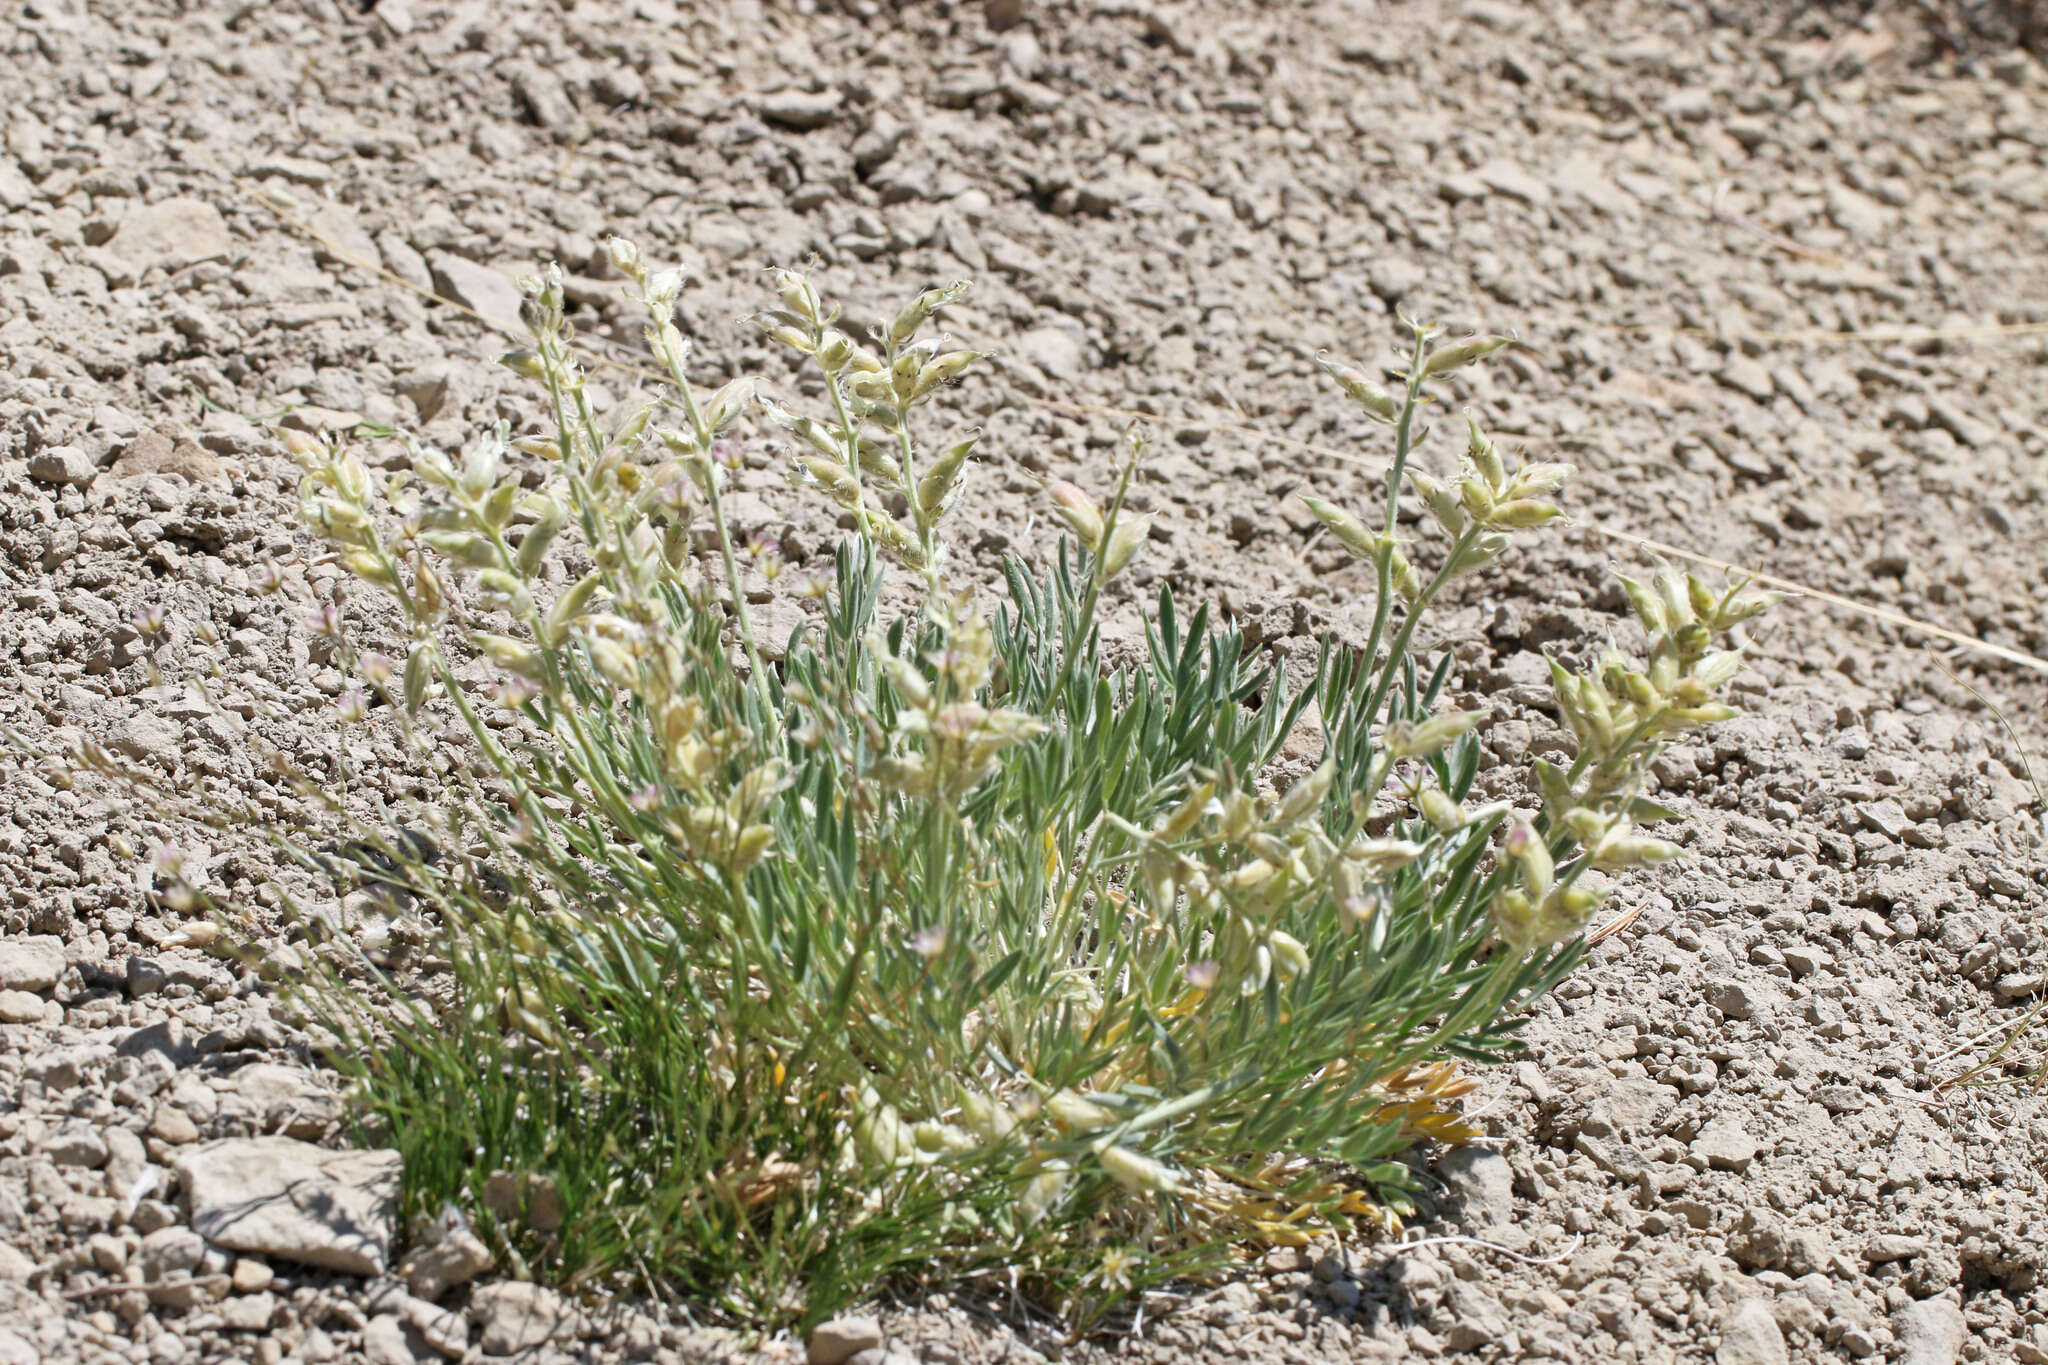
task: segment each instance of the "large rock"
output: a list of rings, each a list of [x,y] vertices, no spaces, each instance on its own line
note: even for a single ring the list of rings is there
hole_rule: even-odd
[[[1748,1299],[1736,1306],[1721,1323],[1721,1341],[1715,1356],[1716,1365],[1787,1365],[1788,1354],[1782,1333],[1772,1313],[1768,1302],[1762,1299]]]
[[[1945,1299],[1926,1299],[1907,1305],[1894,1318],[1894,1331],[1902,1348],[1904,1365],[1952,1365],[1957,1359],[1967,1334],[1967,1324],[1961,1309]]]
[[[515,281],[500,271],[448,252],[435,251],[427,259],[436,287],[446,297],[478,314],[492,323],[523,334],[520,313],[523,297]]]
[[[181,1156],[175,1167],[187,1201],[190,1227],[216,1245],[359,1275],[376,1275],[384,1272],[394,1232],[402,1162],[395,1150],[333,1151],[288,1138],[267,1137],[210,1142]]]
[[[62,976],[66,965],[62,941],[53,935],[33,935],[0,941],[0,989],[39,992],[50,990]]]
[[[234,245],[225,221],[214,205],[192,198],[171,198],[129,213],[107,246],[107,252],[139,274],[155,266],[175,271],[196,263],[228,256]]]

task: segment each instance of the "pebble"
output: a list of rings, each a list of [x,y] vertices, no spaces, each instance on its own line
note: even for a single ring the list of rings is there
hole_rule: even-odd
[[[806,1346],[806,1365],[843,1365],[858,1352],[879,1348],[884,1340],[880,1324],[874,1317],[848,1316],[830,1319],[812,1330]]]
[[[829,90],[813,93],[790,89],[771,93],[763,97],[760,107],[762,117],[773,123],[800,130],[809,130],[822,127],[831,122],[844,102],[844,96],[839,90]]]
[[[84,487],[97,477],[98,466],[82,448],[71,445],[59,445],[44,448],[29,458],[28,467],[30,478],[51,485]]]
[[[1690,1145],[1691,1154],[1706,1161],[1710,1168],[1740,1173],[1746,1171],[1757,1153],[1758,1143],[1738,1125],[1724,1122],[1708,1125]]]
[[[555,1291],[530,1282],[504,1281],[480,1287],[471,1294],[469,1314],[480,1326],[482,1351],[489,1355],[509,1355],[541,1345],[573,1324],[566,1305]]]

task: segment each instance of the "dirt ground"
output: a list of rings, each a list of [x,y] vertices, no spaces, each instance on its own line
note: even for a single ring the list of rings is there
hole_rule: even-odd
[[[1570,528],[1477,582],[1438,622],[1463,690],[1496,706],[1495,758],[1557,748],[1540,652],[1584,648],[1620,618],[1611,565],[1644,562],[1616,528],[1782,576],[2031,656],[2048,655],[2048,320],[2048,78],[2032,57],[1929,16],[1966,6],[1477,1],[1408,4],[987,0],[987,4],[626,0],[275,0],[13,0],[0,15],[0,679],[0,722],[41,743],[81,730],[203,796],[211,783],[290,809],[234,720],[306,765],[333,765],[342,685],[302,611],[334,578],[293,528],[294,471],[260,421],[325,431],[404,426],[446,446],[535,404],[491,358],[504,340],[427,290],[499,320],[517,312],[509,276],[551,257],[571,270],[582,339],[629,358],[638,334],[596,247],[609,230],[687,265],[705,372],[791,373],[738,319],[761,298],[762,265],[810,258],[856,317],[937,279],[980,281],[950,325],[1002,360],[959,391],[955,416],[988,429],[965,542],[982,556],[1025,546],[1037,475],[1101,478],[1131,409],[1152,415],[1159,447],[1141,496],[1165,529],[1137,578],[1219,598],[1275,649],[1363,631],[1368,587],[1291,496],[1305,486],[1364,501],[1378,448],[1311,362],[1318,348],[1385,361],[1401,310],[1529,341],[1459,395],[1532,455],[1577,463]],[[2048,734],[2048,673],[1811,600],[1786,604],[1757,635],[1742,718],[1659,765],[1664,797],[1692,815],[1693,861],[1625,888],[1639,916],[1538,1012],[1527,1058],[1486,1077],[1487,1151],[1442,1163],[1440,1207],[1411,1238],[1273,1253],[1224,1286],[1153,1299],[1126,1337],[1071,1346],[1019,1304],[932,1294],[885,1306],[857,1361],[1550,1359],[1567,1362],[2048,1361],[2048,1120],[2030,1088],[1948,1089],[2043,993],[2042,817],[1993,702],[2036,755]],[[430,1302],[396,1281],[211,1248],[191,1233],[179,1162],[201,1140],[330,1133],[336,1101],[259,981],[220,961],[120,853],[107,792],[60,788],[8,753],[0,777],[0,1363],[110,1361],[699,1360],[735,1349],[683,1316],[476,1284]],[[257,932],[280,936],[279,891],[307,889],[261,848],[188,846],[191,868]],[[763,442],[749,448],[736,515],[801,560],[830,535]],[[162,606],[167,673],[220,658],[226,719],[146,679],[134,610]],[[350,751],[372,781],[413,782],[386,739]],[[261,565],[282,567],[287,593],[258,593]]]

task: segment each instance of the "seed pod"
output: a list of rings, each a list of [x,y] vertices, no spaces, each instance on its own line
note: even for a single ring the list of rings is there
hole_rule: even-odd
[[[527,530],[515,555],[515,565],[521,577],[532,578],[538,571],[544,557],[561,527],[566,515],[566,510],[558,499],[544,496],[538,499],[540,511],[538,519]]]
[[[1468,411],[1466,415],[1468,426],[1468,459],[1490,490],[1504,487],[1506,480],[1505,470],[1494,442],[1480,425],[1475,415]]]
[[[1490,524],[1509,529],[1527,529],[1542,525],[1562,515],[1561,509],[1552,503],[1530,499],[1519,499],[1500,504],[1494,508],[1489,520]]]
[[[1304,819],[1320,808],[1334,783],[1335,769],[1333,762],[1326,760],[1322,765],[1290,787],[1279,806],[1275,818],[1277,824],[1292,825]]]
[[[603,676],[615,686],[623,690],[631,690],[639,680],[639,666],[631,650],[618,642],[601,636],[587,636],[584,641],[585,648],[592,662]]]
[[[1439,789],[1430,786],[1417,793],[1417,804],[1425,820],[1440,833],[1449,834],[1463,827],[1465,820],[1465,813],[1461,805]]]
[[[558,646],[570,622],[579,617],[602,582],[601,572],[593,570],[562,593],[551,605],[542,624],[542,642],[549,650]]]
[[[1147,539],[1152,523],[1151,517],[1126,513],[1119,516],[1110,532],[1107,544],[1103,551],[1102,572],[1105,581],[1115,578],[1128,564]]]
[[[1467,339],[1438,348],[1425,358],[1422,369],[1423,377],[1432,377],[1451,372],[1482,359],[1510,343],[1513,338],[1490,335],[1476,335]]]
[[[1694,624],[1696,620],[1689,591],[1684,579],[1674,571],[1666,570],[1657,575],[1656,585],[1659,597],[1665,609],[1665,616],[1674,631]]]
[[[917,504],[926,518],[935,517],[941,512],[957,485],[968,457],[981,433],[976,432],[946,449],[922,475],[916,491]]]
[[[1303,500],[1311,512],[1345,548],[1358,557],[1370,560],[1375,559],[1377,539],[1360,520],[1348,512],[1320,498],[1304,495]]]
[[[820,320],[818,299],[808,280],[799,273],[785,269],[775,271],[774,282],[778,296],[784,307],[799,318],[814,323]]]
[[[924,290],[895,319],[889,332],[889,343],[892,348],[903,347],[938,309],[957,301],[968,293],[972,286],[971,281],[961,280],[942,287]]]
[[[367,584],[384,588],[394,588],[397,584],[396,577],[383,557],[365,549],[347,551],[342,557],[343,565],[353,574]]]
[[[475,632],[470,638],[473,645],[483,653],[495,664],[516,676],[539,680],[545,671],[542,657],[537,649],[520,641],[501,635]]]
[[[1095,1153],[1105,1172],[1131,1193],[1175,1193],[1183,1188],[1183,1176],[1160,1161],[1116,1145],[1106,1145]]]
[[[1465,529],[1468,518],[1457,494],[1441,480],[1411,467],[1406,474],[1433,517],[1447,534],[1456,537]]]
[[[1047,485],[1047,492],[1054,502],[1056,512],[1086,549],[1092,552],[1098,548],[1103,534],[1103,520],[1099,509],[1092,498],[1071,482],[1060,480]]]
[[[458,563],[471,568],[491,567],[498,563],[497,555],[491,543],[483,537],[464,532],[448,531],[427,531],[420,537],[428,545]]]
[[[605,250],[613,266],[622,275],[637,278],[642,272],[641,254],[636,244],[620,235],[611,235],[605,241]]]
[[[1268,934],[1266,945],[1271,954],[1275,965],[1284,980],[1307,973],[1312,964],[1305,946],[1292,935],[1280,930],[1273,930]]]
[[[510,521],[520,495],[519,483],[515,480],[498,485],[485,500],[479,512],[480,520],[494,532],[501,532]]]
[[[842,505],[851,508],[858,502],[860,490],[858,483],[844,464],[819,456],[800,456],[797,463],[808,479]]]
[[[1205,781],[1196,786],[1155,832],[1155,838],[1170,842],[1184,837],[1210,808],[1215,796],[1215,782]]]
[[[1404,403],[1373,381],[1363,370],[1338,364],[1330,360],[1326,354],[1319,353],[1315,360],[1368,415],[1378,420],[1391,423],[1399,420]]]
[[[1451,742],[1469,732],[1487,718],[1490,713],[1486,708],[1471,711],[1448,713],[1430,717],[1412,726],[1399,750],[1400,757],[1425,757],[1435,754]]]
[[[930,361],[922,366],[918,374],[913,396],[921,398],[957,378],[974,364],[985,357],[986,353],[970,351],[956,351]]]
[[[1550,851],[1543,837],[1528,825],[1517,825],[1507,834],[1503,847],[1504,852],[1519,864],[1524,884],[1532,901],[1540,902],[1548,893],[1554,881],[1555,869]]]
[[[1046,1099],[1044,1110],[1063,1126],[1076,1131],[1091,1131],[1108,1126],[1117,1120],[1114,1112],[1070,1089],[1062,1089]]]
[[[705,401],[700,410],[701,416],[707,430],[714,436],[723,433],[743,411],[753,396],[754,382],[751,377],[741,377],[730,382],[718,389]]]
[[[1619,833],[1600,843],[1590,854],[1592,864],[1603,869],[1658,865],[1682,857],[1685,849],[1672,842],[1647,836]]]
[[[408,657],[403,676],[403,698],[408,715],[417,715],[426,700],[435,675],[438,650],[431,640],[422,640],[415,643]]]
[[[1691,672],[1692,679],[1702,687],[1710,689],[1719,687],[1729,681],[1740,669],[1744,661],[1742,652],[1738,648],[1709,653],[1703,656],[1695,663]]]
[[[1661,600],[1648,585],[1625,575],[1617,575],[1636,617],[1647,634],[1654,635],[1660,634],[1668,628],[1667,621]]]
[[[816,350],[817,359],[827,374],[836,374],[848,366],[853,354],[855,343],[844,333],[834,328],[825,330]]]

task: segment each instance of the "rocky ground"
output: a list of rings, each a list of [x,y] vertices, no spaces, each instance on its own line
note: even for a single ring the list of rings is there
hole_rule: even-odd
[[[2048,78],[2023,50],[1971,34],[1950,6],[1453,2],[1408,5],[1022,0],[926,5],[382,0],[366,14],[339,0],[16,0],[0,18],[0,678],[0,721],[36,743],[87,732],[203,801],[209,786],[291,809],[250,740],[331,772],[342,683],[302,610],[335,580],[292,527],[293,472],[261,421],[323,432],[406,426],[443,445],[532,404],[489,360],[502,340],[428,290],[501,321],[517,309],[509,275],[550,257],[570,268],[583,339],[625,357],[638,337],[595,248],[614,229],[694,272],[687,308],[710,369],[789,374],[739,323],[769,263],[815,257],[857,316],[937,278],[981,281],[951,324],[1003,360],[957,399],[989,431],[968,541],[985,555],[1012,544],[1039,472],[1100,475],[1130,409],[1153,415],[1161,446],[1142,496],[1167,530],[1143,573],[1219,598],[1277,649],[1362,629],[1363,582],[1289,496],[1304,485],[1358,494],[1353,415],[1312,370],[1317,347],[1382,358],[1401,310],[1521,332],[1531,343],[1461,395],[1533,452],[1578,463],[1574,529],[1476,585],[1442,622],[1464,690],[1492,699],[1496,758],[1557,747],[1539,655],[1600,634],[1621,609],[1604,525],[1781,574],[2035,656],[2048,654],[2048,343],[2024,326],[2048,321]],[[1151,1300],[1123,1338],[1068,1346],[1024,1306],[929,1293],[816,1335],[812,1360],[1547,1358],[1566,1362],[2048,1361],[2048,1120],[2030,1088],[1943,1088],[1994,1046],[2044,986],[2042,818],[1992,700],[2037,754],[2048,731],[2047,675],[1808,601],[1759,631],[1743,718],[1661,764],[1665,796],[1694,815],[1692,863],[1628,888],[1640,915],[1539,1011],[1527,1058],[1490,1076],[1481,1109],[1495,1142],[1433,1168],[1444,1192],[1415,1249],[1384,1243],[1275,1252],[1226,1285]],[[261,981],[206,951],[212,926],[165,907],[124,849],[169,833],[10,755],[0,757],[0,1361],[700,1360],[733,1348],[684,1314],[572,1301],[482,1272],[459,1236],[406,1255],[386,1210],[387,1162],[324,1150],[340,1108]],[[310,890],[263,848],[186,843],[187,870],[258,937],[282,938],[281,897]],[[800,560],[825,542],[765,447],[749,450],[738,515]],[[163,608],[159,661],[172,677],[217,658],[224,715],[146,677],[135,609]],[[372,780],[425,781],[373,732],[344,751]]]

